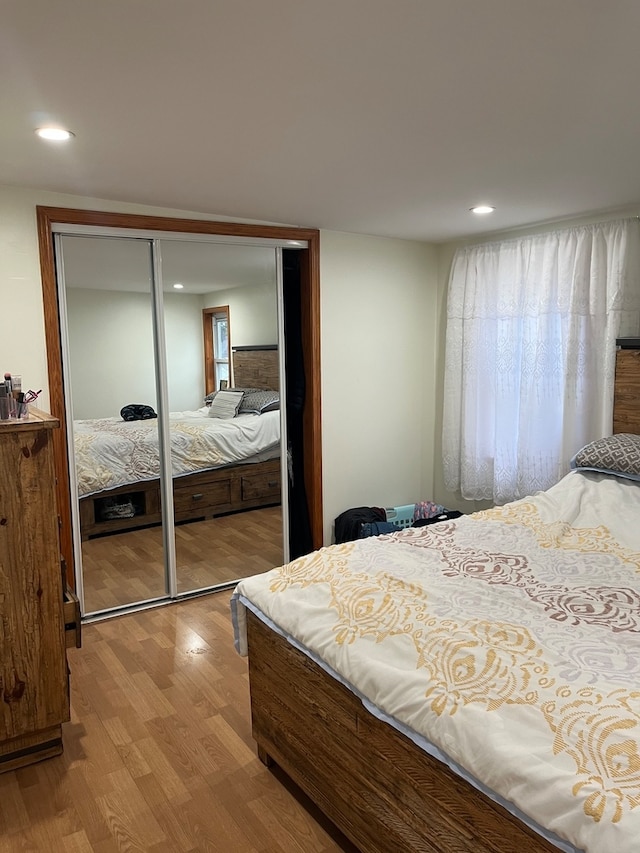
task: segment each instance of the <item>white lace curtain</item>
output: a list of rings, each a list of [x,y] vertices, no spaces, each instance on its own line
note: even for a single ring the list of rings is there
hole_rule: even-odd
[[[634,218],[458,249],[452,264],[448,295],[443,430],[443,462],[446,487],[468,499],[488,499],[500,504],[551,486],[567,472],[571,456],[587,442],[611,433],[616,337],[640,334],[640,223]]]

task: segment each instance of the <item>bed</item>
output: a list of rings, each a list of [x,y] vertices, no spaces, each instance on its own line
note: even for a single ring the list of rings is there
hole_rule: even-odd
[[[278,401],[263,411],[255,410],[229,418],[210,417],[210,407],[206,405],[195,411],[173,412],[168,415],[176,522],[185,522],[280,503],[280,414]],[[120,417],[74,421],[74,446],[82,538],[87,539],[161,522],[160,462],[158,447],[158,421],[152,418],[127,421]],[[278,365],[276,347],[251,347],[234,354],[235,386],[263,391],[270,401],[278,397]]]
[[[264,575],[244,579],[233,592],[232,609],[238,651],[249,656],[252,726],[262,761],[277,763],[365,853],[411,851],[474,853],[565,850],[592,853],[637,853],[640,824],[640,473],[639,464],[640,396],[633,397],[640,372],[640,351],[628,350],[622,359],[632,378],[616,388],[616,399],[625,399],[624,433],[576,458],[574,469],[549,491],[502,507],[429,526],[325,548]]]

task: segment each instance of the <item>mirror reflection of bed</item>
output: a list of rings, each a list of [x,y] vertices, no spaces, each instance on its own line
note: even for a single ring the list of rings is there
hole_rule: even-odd
[[[174,477],[175,543],[179,593],[203,588],[245,576],[249,564],[255,572],[265,571],[282,562],[283,552],[280,470],[277,348],[252,347],[234,352],[236,387],[257,389],[242,395],[246,411],[231,419],[212,418],[206,405],[192,413],[177,413],[171,420],[171,436],[176,439],[172,470],[194,467],[195,471]],[[119,475],[124,484],[80,497],[80,511],[85,601],[92,612],[119,606],[124,601],[144,601],[162,594],[164,551],[161,533],[161,496],[159,479],[131,482],[135,465],[146,475],[157,457],[157,428],[154,419],[130,422],[114,418],[75,422],[76,468],[80,494],[97,485],[95,471],[111,481]],[[244,459],[238,464],[228,463],[213,469],[208,466],[219,459],[221,438],[232,453]],[[123,434],[123,456],[108,467],[110,443]],[[143,449],[149,446],[149,465],[144,465]],[[86,444],[87,435],[96,440]],[[272,410],[258,412],[258,407]]]
[[[148,242],[143,241],[66,236],[62,238],[69,341],[69,360],[85,611],[86,615],[166,596],[166,550],[175,548],[176,592],[181,594],[223,584],[283,563],[283,546],[280,470],[279,370],[275,254],[274,249],[170,241],[162,245],[164,335],[175,531],[168,542],[162,523],[162,489],[159,478],[159,421],[141,408],[126,413],[132,420],[123,419],[124,406],[146,405],[150,414],[159,411]],[[207,367],[202,324],[215,322],[210,306],[226,306],[232,349],[229,364],[217,363],[218,373]],[[218,389],[220,376],[228,376],[231,388],[251,389],[241,395],[231,390],[231,403],[239,404],[234,417],[214,413],[229,395],[218,394],[211,407],[212,381]]]

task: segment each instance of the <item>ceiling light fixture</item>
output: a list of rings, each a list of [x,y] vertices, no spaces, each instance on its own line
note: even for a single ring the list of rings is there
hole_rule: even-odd
[[[471,208],[470,207],[470,211],[478,215],[482,215],[491,213],[495,211],[495,207],[487,205],[478,205]]]
[[[41,138],[52,141],[67,141],[76,136],[72,132],[61,128],[51,127],[43,127],[35,130],[35,133]]]
[[[179,290],[184,288],[184,285],[181,283],[175,283],[173,286],[174,289],[178,289]]]

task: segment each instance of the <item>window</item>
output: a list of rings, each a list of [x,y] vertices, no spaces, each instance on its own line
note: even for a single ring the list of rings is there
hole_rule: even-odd
[[[205,356],[205,392],[208,394],[220,389],[221,382],[230,386],[232,382],[230,355],[230,337],[229,306],[222,306],[203,309],[204,352]]]
[[[454,258],[449,282],[443,425],[443,462],[446,487],[468,499],[483,499],[503,503],[550,487],[567,472],[570,458],[586,443],[611,432],[616,336],[634,334],[640,320],[640,225],[637,218],[555,231],[459,249]]]
[[[213,326],[214,350],[214,375],[215,387],[219,389],[223,381],[229,384],[229,351],[228,322],[228,313],[219,312],[214,314],[212,318]]]

